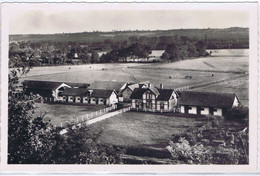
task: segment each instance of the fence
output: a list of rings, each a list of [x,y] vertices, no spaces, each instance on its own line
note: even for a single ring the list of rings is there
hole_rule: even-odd
[[[130,66],[126,68],[131,69],[146,69],[161,70],[172,70],[185,71],[189,71],[204,72],[223,73],[227,73],[242,74],[246,74],[246,71],[237,71],[221,70],[215,70],[199,69],[190,69],[174,68],[167,68],[159,67],[155,68],[149,67],[143,67],[137,66],[139,67],[134,66]]]
[[[146,112],[153,112],[153,113],[157,112],[161,113],[170,112],[175,112],[173,113],[180,111],[176,108],[170,109],[164,110],[166,109],[160,109],[160,110],[153,108],[155,109],[141,108],[130,108],[135,111]]]
[[[81,116],[65,122],[60,124],[59,126],[63,128],[67,128],[66,127],[69,123],[73,122],[77,125],[81,124],[82,123],[86,123],[88,125],[95,123],[99,121],[103,120],[121,113],[123,113],[131,110],[131,108],[130,106],[113,112],[108,113],[108,112],[116,109],[117,107],[115,104],[114,106],[106,108],[102,110],[93,112],[89,114],[86,114]]]
[[[61,125],[56,125],[63,128],[64,127],[68,124],[71,123],[76,123],[76,124],[90,120],[100,116],[106,114],[106,113],[116,109],[117,107],[117,105],[111,105],[113,106],[109,107],[96,111],[92,112],[91,113],[82,115],[78,117],[73,118],[68,121],[61,123],[59,124]]]

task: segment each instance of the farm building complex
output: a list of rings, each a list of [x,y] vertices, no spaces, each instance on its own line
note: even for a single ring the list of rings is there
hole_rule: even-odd
[[[179,109],[181,113],[206,115],[209,114],[220,116],[224,115],[227,110],[237,106],[241,103],[240,102],[236,94],[208,92],[184,91],[178,93],[172,89],[164,89],[162,84],[158,87],[152,84],[148,81],[137,83],[133,83],[110,81],[96,81],[90,84],[86,83],[73,83],[63,82],[41,81],[27,80],[23,82],[24,93],[29,94],[38,94],[42,96],[45,102],[52,102],[71,103],[80,104],[103,105],[111,106],[120,103],[125,103],[132,107],[130,109],[137,111],[164,112],[174,112]]]

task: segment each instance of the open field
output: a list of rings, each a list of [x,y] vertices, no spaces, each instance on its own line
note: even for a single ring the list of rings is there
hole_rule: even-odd
[[[44,118],[44,121],[48,121],[51,120],[51,123],[54,125],[58,125],[61,123],[63,123],[72,119],[80,116],[81,115],[87,114],[91,112],[93,112],[104,108],[106,107],[101,105],[99,106],[84,105],[80,106],[78,105],[58,104],[54,104],[40,103],[36,103],[36,107],[35,112],[36,112],[36,116],[38,116],[45,113],[46,112],[47,113]]]
[[[128,112],[113,117],[97,123],[92,125],[91,128],[94,132],[98,132],[103,131],[100,137],[101,143],[106,143],[123,146],[127,146],[152,145],[167,141],[170,139],[173,134],[176,134],[181,132],[192,126],[199,126],[204,122],[196,118],[187,118],[170,116],[166,116],[159,114],[146,113],[136,112]]]
[[[165,88],[176,88],[205,82],[210,81],[218,80],[224,78],[228,78],[236,75],[227,73],[214,73],[214,77],[210,76],[213,73],[203,72],[181,71],[160,69],[151,71],[146,69],[139,69],[117,68],[107,68],[107,70],[102,71],[102,69],[98,70],[99,69],[87,70],[78,70],[73,72],[71,71],[59,73],[51,74],[47,74],[27,77],[26,79],[37,80],[61,81],[68,82],[74,82],[91,83],[95,81],[110,81],[114,80],[119,81],[138,82],[150,80],[149,81],[158,86],[161,83],[163,83]],[[192,76],[192,79],[185,78],[186,74]],[[169,76],[173,77],[170,80]]]
[[[212,56],[208,57],[196,58],[194,59],[184,60],[180,62],[169,63],[159,64],[153,64],[152,67],[156,69],[162,68],[173,69],[194,69],[207,70],[228,71],[244,71],[248,72],[249,61],[248,58],[249,54],[249,50],[247,49],[233,49],[231,50],[210,50],[208,51],[213,51]],[[137,66],[140,68],[149,68],[152,66],[150,65],[147,65],[143,66]]]

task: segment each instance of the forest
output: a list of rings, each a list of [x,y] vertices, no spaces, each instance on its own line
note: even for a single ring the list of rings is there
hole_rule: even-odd
[[[132,32],[133,35],[127,37],[123,37],[121,41],[117,36],[108,38],[104,37],[101,41],[98,36],[96,41],[87,39],[84,41],[81,40],[75,41],[71,39],[71,41],[61,40],[48,40],[48,37],[44,40],[38,36],[39,40],[35,40],[35,36],[30,38],[34,40],[25,41],[22,40],[12,41],[16,37],[10,36],[9,53],[9,67],[19,67],[19,63],[24,62],[28,62],[31,66],[35,66],[75,64],[98,63],[119,62],[125,62],[129,58],[147,58],[148,62],[152,50],[165,50],[161,57],[161,61],[170,61],[170,62],[182,60],[186,58],[205,56],[211,54],[206,52],[206,49],[229,49],[248,48],[248,39],[245,38],[243,29],[238,28],[237,31],[243,30],[242,34],[236,33],[241,36],[222,39],[220,34],[214,38],[208,35],[209,32],[205,32],[203,38],[202,37],[201,30],[199,30],[200,37],[193,37],[184,31],[181,36],[177,35],[147,36],[142,33],[136,32]],[[99,32],[94,32],[93,35],[106,35]],[[57,39],[58,34],[53,34]],[[161,31],[161,35],[166,32]],[[114,32],[115,34],[119,35],[118,32]],[[195,33],[196,29],[191,32]],[[69,34],[73,35],[79,36],[75,34]],[[172,34],[169,31],[168,34]]]

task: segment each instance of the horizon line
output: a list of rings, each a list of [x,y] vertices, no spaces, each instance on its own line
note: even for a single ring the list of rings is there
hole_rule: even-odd
[[[136,32],[147,31],[151,32],[156,31],[163,31],[180,30],[188,30],[197,29],[201,30],[206,29],[222,29],[239,28],[245,28],[249,29],[249,27],[245,27],[233,26],[234,27],[217,28],[209,28],[211,27],[205,28],[183,28],[167,29],[144,29],[128,30],[121,30],[99,31],[100,30],[86,31],[70,32],[65,32],[49,33],[36,33],[20,34],[9,34],[9,36],[14,35],[48,35],[63,34],[68,34],[85,33],[105,33],[122,32]]]

